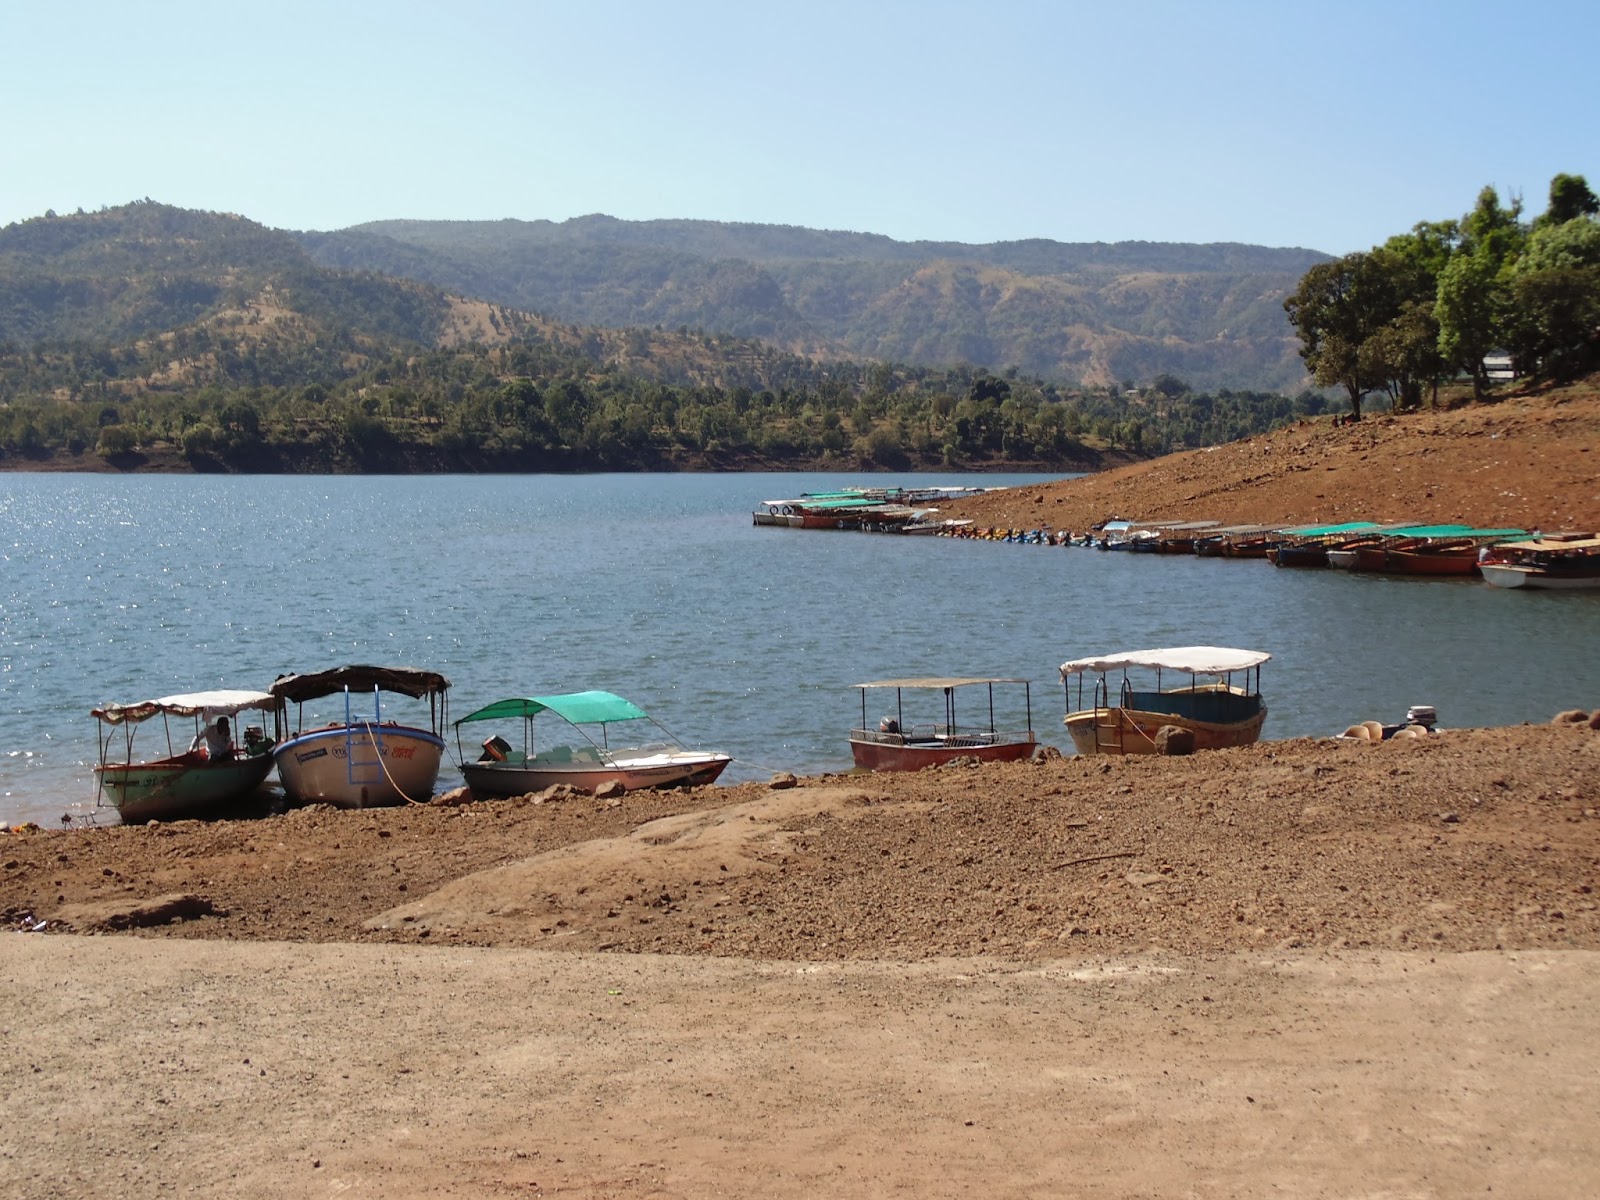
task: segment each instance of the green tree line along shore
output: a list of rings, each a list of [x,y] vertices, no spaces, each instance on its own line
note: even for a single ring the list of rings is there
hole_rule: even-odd
[[[195,215],[145,202],[113,214],[140,223],[140,236],[98,244],[94,216],[44,217],[0,230],[0,456],[15,468],[63,454],[95,453],[121,467],[161,450],[198,470],[295,471],[581,470],[996,467],[1094,468],[1116,454],[1149,455],[1232,440],[1329,409],[1328,389],[1341,389],[1355,417],[1374,393],[1401,409],[1436,399],[1439,384],[1469,375],[1480,398],[1490,386],[1484,358],[1503,349],[1523,373],[1563,379],[1594,369],[1600,333],[1600,204],[1580,175],[1554,179],[1547,212],[1530,223],[1488,187],[1462,219],[1424,223],[1372,250],[1313,265],[1283,304],[1316,387],[1296,394],[1228,389],[1198,391],[1173,374],[1094,387],[1003,369],[831,360],[695,329],[586,329],[482,304],[477,325],[452,329],[461,305],[433,286],[289,260],[271,232],[233,218],[221,236],[177,236]]]
[[[1522,221],[1520,198],[1505,204],[1492,186],[1482,190],[1473,209],[1461,219],[1420,223],[1376,248],[1311,267],[1284,306],[1302,342],[1302,355],[1318,386],[1342,389],[1357,419],[1367,395],[1385,394],[1396,408],[1416,408],[1446,380],[1468,375],[1480,400],[1490,386],[1490,357],[1503,354],[1516,374],[1568,380],[1596,369],[1600,338],[1600,203],[1583,176],[1560,174],[1551,181],[1547,211],[1530,223]]]

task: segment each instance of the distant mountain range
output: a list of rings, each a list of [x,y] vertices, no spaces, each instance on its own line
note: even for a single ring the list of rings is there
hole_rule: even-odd
[[[984,245],[898,241],[878,235],[779,226],[682,220],[631,222],[589,215],[562,222],[505,220],[490,222],[385,221],[334,232],[296,235],[313,260],[325,266],[381,272],[583,326],[683,329],[758,338],[801,354],[935,365],[963,362],[997,371],[1011,366],[1042,377],[1078,383],[1146,382],[1165,372],[1201,388],[1298,389],[1307,378],[1281,304],[1309,267],[1330,257],[1311,250],[1144,242],[1072,244],[1035,240]]]
[[[627,222],[597,215],[565,221],[379,222],[335,232],[281,232],[240,217],[180,209],[146,201],[90,214],[37,218],[0,229],[0,347],[69,342],[121,345],[210,322],[271,331],[280,343],[294,338],[334,353],[336,340],[357,339],[366,354],[404,345],[437,347],[480,336],[502,341],[522,328],[566,325],[747,337],[808,358],[1011,369],[1066,383],[1107,384],[1173,375],[1200,389],[1297,390],[1307,378],[1281,302],[1322,253],[1231,244],[904,243],[876,235],[700,221]],[[302,346],[293,357],[304,368],[316,361]]]

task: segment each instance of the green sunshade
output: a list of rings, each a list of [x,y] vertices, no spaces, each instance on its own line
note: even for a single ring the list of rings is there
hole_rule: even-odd
[[[1357,521],[1339,524],[1283,528],[1276,531],[1284,534],[1301,537],[1315,537],[1336,534],[1362,532],[1380,528],[1379,523],[1367,521]]]
[[[456,721],[456,725],[470,722],[511,718],[530,718],[543,711],[552,711],[572,724],[599,723],[647,718],[647,714],[628,700],[604,690],[547,696],[505,699],[495,702]]]
[[[1526,531],[1514,529],[1486,529],[1456,524],[1424,525],[1389,528],[1384,531],[1388,536],[1433,538],[1444,537],[1465,537],[1476,538],[1499,537],[1524,537]]]

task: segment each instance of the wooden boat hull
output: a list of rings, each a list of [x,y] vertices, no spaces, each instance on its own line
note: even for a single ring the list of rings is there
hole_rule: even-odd
[[[1328,547],[1323,545],[1310,545],[1298,546],[1282,544],[1269,550],[1265,555],[1276,567],[1326,567],[1328,563],[1327,553]]]
[[[536,757],[530,762],[464,762],[459,768],[475,796],[516,796],[540,791],[559,784],[590,792],[609,782],[618,782],[628,791],[713,784],[732,759],[727,754],[708,752],[680,751],[630,754],[614,753],[609,761],[579,760],[542,762]]]
[[[850,742],[853,760],[857,768],[879,771],[915,771],[969,758],[985,762],[1014,761],[1029,757],[1035,750],[1037,743],[1031,731],[1023,734],[963,734],[929,738],[856,730],[851,733]]]
[[[1222,556],[1234,558],[1267,559],[1275,545],[1265,540],[1249,540],[1227,543],[1222,552]]]
[[[215,762],[187,754],[144,763],[105,764],[95,767],[102,793],[110,799],[124,824],[212,817],[261,786],[273,767],[273,755],[266,751]]]
[[[1384,564],[1379,569],[1389,573],[1414,575],[1463,577],[1476,573],[1478,567],[1476,546],[1469,549],[1431,552],[1390,549],[1384,552]]]
[[[433,794],[445,745],[443,739],[423,729],[392,724],[338,724],[301,734],[278,745],[273,752],[282,785],[292,804],[324,803],[354,809],[427,801]]]
[[[1196,750],[1226,748],[1253,744],[1258,740],[1268,712],[1263,704],[1250,718],[1238,722],[1212,723],[1167,713],[1117,707],[1106,709],[1088,709],[1066,714],[1064,722],[1078,754],[1156,754],[1156,735],[1163,726],[1176,726],[1194,733]]]

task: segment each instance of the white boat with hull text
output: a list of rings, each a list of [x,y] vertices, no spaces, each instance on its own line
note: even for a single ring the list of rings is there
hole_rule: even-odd
[[[282,703],[296,705],[295,734],[277,746],[274,755],[285,794],[292,804],[326,803],[343,808],[364,808],[427,801],[432,796],[443,756],[448,680],[435,671],[355,665],[317,673],[279,677],[270,690]],[[395,722],[385,710],[385,693],[428,703],[428,725]],[[334,719],[326,725],[308,728],[303,723],[304,703],[337,696]]]

